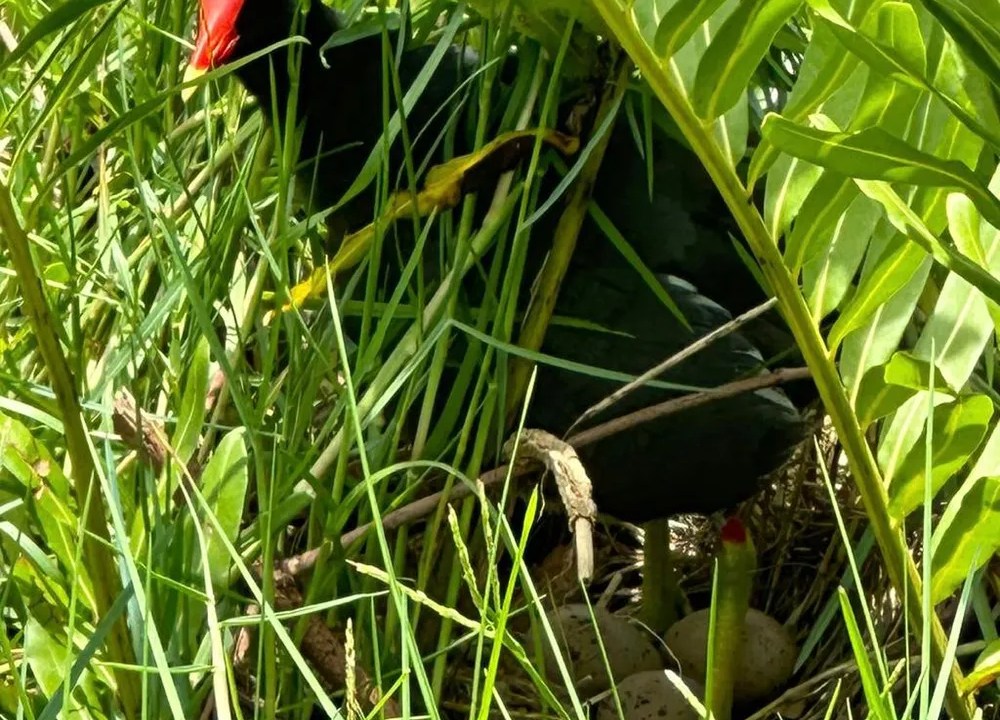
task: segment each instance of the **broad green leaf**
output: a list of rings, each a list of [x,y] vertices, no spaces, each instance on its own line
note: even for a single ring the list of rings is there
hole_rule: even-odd
[[[846,127],[853,115],[868,71],[850,53],[845,53],[831,33],[823,26],[819,26],[811,39],[794,86],[782,113],[786,117],[797,122],[806,122],[811,114],[821,111]],[[747,185],[752,189],[763,174],[767,174],[764,201],[764,219],[773,237],[780,238],[798,214],[799,208],[822,173],[820,169],[796,158],[784,155],[762,136],[750,162]]]
[[[750,184],[755,183],[755,168],[761,173],[766,166],[771,169],[767,174],[764,210],[764,219],[773,236],[780,239],[794,219],[798,219],[800,207],[823,173],[821,168],[788,154],[784,154],[762,135],[759,147],[751,161]],[[783,117],[804,123],[814,114],[820,111],[841,125],[847,126],[851,123],[862,97],[869,73],[865,67],[843,51],[834,39],[826,34],[827,55],[831,56],[827,63],[840,65],[845,58],[855,60],[844,66],[844,72],[828,79],[831,87],[822,87],[822,93],[799,93],[799,85],[807,81],[808,77],[799,80],[793,90],[789,104],[782,112]],[[792,107],[800,97],[816,99],[816,103],[810,107],[803,101],[799,110],[793,111]],[[823,44],[824,33],[820,32],[811,45],[810,51]]]
[[[921,4],[928,9],[956,41],[963,51],[985,74],[996,88],[1000,89],[1000,3],[996,0],[921,0]]]
[[[840,353],[840,371],[853,403],[856,398],[859,383],[868,368],[889,362],[893,354],[898,350],[905,331],[912,324],[912,317],[933,265],[928,257],[909,282],[892,296],[888,302],[878,309],[870,321],[846,337]],[[899,242],[898,234],[890,223],[882,221],[877,224],[861,273],[862,283],[878,270],[878,262],[887,249]]]
[[[876,180],[865,180],[855,175],[855,181],[862,192],[880,203],[886,210],[888,219],[899,231],[918,244],[942,266],[962,276],[995,302],[1000,303],[1000,281],[990,273],[956,251],[953,246],[943,244],[914,211],[896,193],[888,183]],[[779,135],[787,129],[791,134],[785,140],[793,136],[802,141],[803,146],[811,146],[812,154],[826,156],[837,155],[836,169],[842,171],[846,169],[839,164],[857,166],[864,154],[855,155],[849,150],[842,156],[836,148],[813,143],[807,130],[804,135],[789,126],[787,122],[775,115],[770,115],[765,121],[765,128],[768,121],[773,120],[772,128],[782,127],[775,133]],[[984,206],[995,208],[1000,206],[1000,201],[985,188],[974,182],[970,193],[980,210]],[[840,132],[829,118],[817,114],[812,120],[825,129],[816,131],[829,137],[836,135],[850,135]],[[931,168],[915,169],[911,166],[899,165],[900,175],[906,175],[911,169],[913,174],[935,175],[937,171]],[[945,162],[950,172],[962,167],[959,172],[971,173],[963,163],[952,161],[938,161],[932,158],[935,163]],[[858,132],[854,137],[868,133],[869,141],[878,130]],[[909,152],[925,157],[931,157],[907,145]],[[893,160],[885,159],[885,164],[891,164]],[[892,142],[906,144],[893,138]],[[977,203],[976,194],[980,197]]]
[[[900,467],[918,443],[926,428],[927,407],[929,394],[926,389],[922,389],[907,401],[888,418],[881,428],[877,452],[878,460],[884,476],[888,482],[897,473]],[[913,368],[897,359],[897,363],[890,372],[890,376],[899,384],[909,386],[911,390],[916,389],[920,378],[927,376],[927,364],[913,372]],[[941,378],[935,376],[935,392],[933,398],[935,407],[947,404],[954,400],[955,394],[950,388],[941,387]],[[911,315],[916,302],[914,297],[913,304],[907,307],[907,321]],[[900,337],[896,336],[892,341],[895,346],[900,342]],[[881,349],[879,345],[873,343],[873,350]],[[892,358],[887,356],[886,365],[890,363]]]
[[[773,238],[781,238],[798,215],[799,211],[813,188],[824,175],[824,169],[790,155],[781,155],[767,176],[764,215],[766,223]],[[761,142],[767,142],[764,137]]]
[[[923,93],[908,131],[900,134],[908,143],[926,153],[960,162],[971,168],[980,167],[984,146],[983,140],[958,121],[948,109],[929,94]],[[948,94],[969,105],[966,85],[971,77],[964,66],[953,43],[949,41],[941,28],[932,22],[927,30],[928,68],[935,84]],[[909,206],[931,234],[941,238],[947,226],[946,205],[949,189],[920,187],[898,190]],[[944,243],[943,247],[953,251],[951,244]],[[892,216],[896,213],[887,206],[887,210]],[[961,257],[961,253],[954,253],[954,257]]]
[[[698,70],[713,39],[726,20],[740,5],[739,0],[724,0],[690,38],[669,60],[670,71],[677,77],[689,97],[694,91]],[[735,166],[745,154],[749,127],[749,103],[738,103],[715,121],[712,128],[715,138]],[[662,5],[651,1],[636,3],[634,10],[638,23],[650,43],[655,43],[655,34],[662,24],[660,12]]]
[[[988,562],[1000,545],[1000,426],[996,426],[992,431],[983,449],[962,485],[947,505],[933,535],[933,562],[932,601],[937,604],[959,586],[969,573]]]
[[[823,174],[804,201],[797,215],[792,229],[788,236],[784,253],[786,262],[791,272],[796,273],[808,262],[827,247],[826,239],[832,230],[842,219],[848,208],[860,193],[854,183],[844,176],[836,173],[829,172]]]
[[[923,75],[927,70],[927,60],[926,41],[922,33],[917,13],[911,4],[897,0],[893,0],[877,6],[874,16],[874,23],[862,22],[861,30],[874,38],[873,42],[886,52],[890,53],[908,68]],[[904,78],[897,78],[898,81],[906,82]]]
[[[904,137],[920,95],[920,90],[898,81],[894,78],[877,72],[870,72],[856,112],[847,128],[854,130],[863,130],[877,126],[894,137]],[[896,2],[886,2],[869,15],[863,25],[864,29],[883,40],[886,45],[907,58],[914,65],[923,68],[926,64],[923,38],[915,14],[910,6]]]
[[[39,687],[46,696],[51,696],[63,686],[67,674],[70,670],[73,658],[66,644],[66,640],[55,636],[32,616],[25,622],[24,639],[24,657]],[[59,716],[83,720],[85,718],[104,717],[100,712],[95,716],[87,708],[100,708],[100,704],[94,683],[94,675],[88,671],[84,671],[79,678],[73,692],[69,696],[66,706],[69,712]]]
[[[678,0],[659,21],[656,30],[653,46],[658,56],[664,60],[670,59],[680,48],[686,44],[700,27],[704,23],[724,4],[727,0]]]
[[[884,376],[886,382],[916,391],[926,391],[933,383],[935,392],[951,395],[956,395],[956,389],[941,376],[938,369],[934,369],[933,374],[931,363],[909,352],[901,351],[894,354],[890,362],[886,364]]]
[[[980,218],[973,205],[966,196],[959,193],[952,193],[948,195],[947,204],[948,226],[951,237],[956,246],[962,253],[981,266],[985,268],[989,267],[985,251],[981,243],[981,225]]]
[[[924,261],[926,255],[921,248],[913,243],[898,240],[878,261],[877,270],[869,274],[862,283],[852,301],[844,310],[831,330],[828,343],[834,352],[849,333],[859,328],[871,319],[875,312],[911,280]]]
[[[863,428],[897,410],[913,397],[927,389],[931,381],[931,369],[930,364],[908,353],[901,351],[894,354],[888,363],[871,368],[864,374],[854,403],[860,424]],[[935,392],[954,395],[954,390],[942,381],[939,374],[934,372]]]
[[[960,188],[966,191],[985,217],[995,225],[1000,226],[1000,201],[991,195],[967,166],[960,162],[939,158],[916,149],[904,141],[878,128],[874,128],[853,132],[829,132],[796,124],[770,113],[763,123],[762,132],[772,142],[782,150],[815,164],[858,179],[931,186]]]
[[[881,425],[877,447],[877,459],[880,467],[883,471],[883,477],[887,483],[897,471],[899,467],[925,431],[927,422],[928,392],[921,392],[906,402]],[[936,407],[952,401],[952,397],[936,393],[933,398]]]
[[[629,6],[635,26],[651,48],[654,44],[656,32],[664,9],[663,5],[668,3],[662,4],[656,0],[637,0]]]
[[[17,712],[21,711],[22,707],[22,699],[17,687],[14,683],[0,685],[0,713],[6,713],[6,717],[14,717]]]
[[[859,194],[832,226],[826,227],[821,226],[803,242],[808,246],[816,246],[822,254],[816,257],[803,268],[803,289],[814,319],[821,320],[840,305],[848,294],[882,214],[881,208],[869,198]],[[806,250],[807,254],[814,251]]]
[[[994,326],[984,298],[981,293],[963,278],[953,274],[946,279],[934,308],[914,348],[915,354],[930,360],[932,348],[938,369],[952,386],[960,387],[968,381],[993,333]]]
[[[794,86],[786,104],[782,109],[782,115],[791,121],[803,123],[814,113],[821,112],[833,118],[841,125],[847,126],[858,100],[861,85],[868,72],[853,54],[845,53],[826,23],[821,23],[814,27]],[[748,172],[748,187],[752,188],[772,167],[781,152],[763,137],[752,158]],[[864,18],[875,0],[860,0],[852,4],[856,10],[851,17]]]
[[[965,464],[982,442],[993,414],[993,404],[991,399],[981,394],[961,398],[954,402],[943,404],[934,409],[932,448],[932,469],[931,486],[933,494]],[[889,511],[898,521],[903,519],[924,502],[924,491],[927,436],[925,431],[907,454],[890,480],[889,489]]]
[[[928,360],[933,352],[938,369],[953,387],[961,387],[969,379],[990,339],[995,326],[986,299],[965,277],[953,272],[945,279],[914,348],[916,354]],[[924,189],[916,192],[910,202],[915,211],[935,234],[942,235],[946,222],[957,252],[955,256],[997,278],[996,251],[984,252],[979,242],[980,228],[979,215],[974,206],[965,196],[940,189]],[[929,104],[927,115],[918,122],[926,128],[941,127],[941,134],[936,136],[928,134],[922,139],[930,152],[975,164],[983,146],[969,131],[944,112],[936,112]],[[945,52],[939,65],[941,77],[951,73],[952,56]]]
[[[64,641],[59,641],[50,634],[46,628],[36,621],[33,617],[29,617],[25,625],[24,651],[25,657],[39,687],[47,696],[54,693],[62,681],[68,668],[67,658],[68,654]]]
[[[201,489],[210,510],[217,518],[230,544],[235,542],[243,518],[248,480],[247,453],[243,429],[234,429],[223,438],[204,470]],[[208,538],[208,554],[212,579],[218,590],[225,589],[230,563],[230,557],[224,542],[216,536],[214,527],[206,522],[205,531]]]
[[[52,573],[47,572],[46,568],[35,563],[27,553],[14,552],[7,556],[15,559],[11,564],[10,576],[31,615],[46,627],[61,627],[65,625],[68,613],[69,597],[66,590],[68,584],[52,563]],[[22,531],[21,538],[28,537]]]
[[[700,62],[691,101],[695,110],[702,118],[710,120],[719,116],[731,108],[745,96],[750,79],[768,50],[775,35],[795,13],[802,4],[802,0],[745,0],[726,20],[712,41]]]
[[[62,569],[69,571],[73,564],[78,533],[77,520],[68,508],[71,501],[67,480],[59,464],[41,442],[37,441],[28,428],[18,421],[0,413],[0,504],[19,503],[9,506],[3,516],[9,531],[0,531],[0,549],[12,559],[22,555],[30,559],[47,579],[65,583]],[[93,603],[89,582],[84,574],[81,584],[86,604]],[[62,568],[52,561],[47,552],[54,553]],[[42,531],[41,539],[30,532],[40,527]]]
[[[971,693],[991,683],[1000,678],[1000,640],[994,640],[987,644],[986,648],[979,655],[972,671],[965,676],[962,689],[964,693]],[[947,594],[942,597],[947,597]]]
[[[856,184],[848,177],[832,172],[826,174],[813,189],[796,218],[796,224],[789,242],[790,247],[802,242],[796,249],[800,255],[790,258],[790,263],[802,262],[820,250],[816,246],[825,240],[826,256],[823,263],[812,266],[804,277],[804,285],[814,317],[821,318],[838,306],[849,289],[849,284],[859,264],[877,221],[877,215],[870,201],[851,202],[860,194]],[[901,135],[905,132],[919,97],[919,92],[876,73],[869,73],[858,107],[850,122],[850,128],[880,127],[890,133]],[[875,33],[923,66],[924,60],[920,32],[911,9],[894,2],[887,2],[866,18],[865,25],[871,25]],[[807,229],[809,241],[800,240],[797,231]],[[851,214],[846,214],[849,206],[853,207]]]
[[[885,379],[885,366],[879,365],[868,370],[860,382],[856,400],[854,404],[860,427],[864,430],[873,423],[895,411],[916,395],[915,391],[910,388],[889,383]]]
[[[1000,302],[1000,283],[994,275],[979,266],[957,251],[953,246],[943,244],[932,232],[919,216],[885,183],[857,180],[858,186],[864,193],[881,204],[885,210],[888,221],[909,239],[923,248],[939,264],[966,279],[995,302]]]
[[[26,426],[14,419],[0,412],[0,470],[5,471],[27,491],[34,492],[44,483],[64,502],[70,502],[69,483],[59,463],[55,461],[46,447],[35,439],[31,432]],[[4,494],[0,492],[0,500],[4,499]],[[17,497],[22,497],[22,493],[16,493]]]
[[[46,583],[54,582],[60,585],[66,584],[66,579],[56,563],[47,552],[45,548],[41,547],[34,536],[26,532],[26,528],[19,527],[7,520],[0,520],[0,535],[5,536],[13,543],[14,551],[8,553],[13,557],[22,556],[33,564],[41,575],[41,579]],[[56,589],[61,595],[62,587]]]
[[[975,207],[967,197],[958,193],[951,193],[947,199],[947,211],[949,232],[953,241],[960,252],[978,265],[995,274],[1000,274],[1000,231],[982,222]],[[994,330],[1000,330],[1000,308],[994,303],[987,302],[980,292],[971,286],[966,286],[969,296],[968,300],[970,313],[977,311],[980,304],[992,321]],[[994,180],[1000,179],[1000,168]]]
[[[81,563],[77,566],[76,557],[80,521],[46,484],[34,492],[33,504],[45,543],[66,570],[68,576],[72,577],[71,571],[75,571],[77,589],[87,606],[93,609],[95,605],[92,583],[86,565]]]
[[[201,337],[196,344],[187,371],[184,376],[180,389],[180,407],[177,424],[171,443],[179,462],[186,464],[198,447],[205,415],[205,401],[208,392],[209,376],[209,345],[205,338]]]
[[[808,0],[813,9],[825,20],[839,41],[851,52],[879,73],[915,88],[929,92],[939,99],[960,121],[996,147],[1000,148],[1000,134],[993,129],[990,122],[981,119],[968,110],[966,106],[927,78],[925,65],[912,52],[908,53],[873,39],[851,27],[836,11],[829,7],[827,0]],[[919,33],[913,33],[918,19],[911,7],[904,3],[890,2],[883,8],[899,8],[891,10],[901,26],[897,35],[902,39],[916,37],[919,41]],[[923,44],[918,42],[922,54]]]
[[[844,45],[872,67],[887,75],[899,74],[901,82],[914,82],[912,75],[922,74],[924,67],[923,60],[923,46],[917,33],[916,43],[919,47],[919,58],[912,54],[903,53],[898,55],[893,51],[881,46],[879,42],[886,38],[885,29],[866,21],[872,16],[865,16],[859,23],[857,14],[850,22],[827,0],[807,0],[810,9],[820,20],[816,27],[827,27],[838,39]],[[911,6],[897,2],[886,2],[876,6],[876,14],[906,12],[916,22],[916,15]]]

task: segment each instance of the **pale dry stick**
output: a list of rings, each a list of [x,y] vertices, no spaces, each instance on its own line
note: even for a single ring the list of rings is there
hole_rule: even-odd
[[[623,582],[623,571],[617,571],[612,576],[607,586],[594,604],[595,608],[604,610],[608,610],[611,602]]]
[[[784,369],[727,384],[715,389],[692,394],[661,403],[612,420],[568,438],[566,442],[575,447],[582,447],[640,424],[684,410],[738,395],[809,377],[808,367]],[[381,519],[382,526],[388,531],[430,514],[443,499],[456,500],[464,498],[476,491],[463,483],[455,486],[451,490],[434,493],[386,514]],[[311,571],[325,544],[281,561],[279,569],[292,575]],[[373,520],[344,534],[340,537],[340,547],[347,548],[368,533],[374,525]],[[508,472],[508,465],[501,465],[481,475],[479,479],[485,487],[504,480]],[[512,478],[523,475],[538,467],[530,461],[518,461],[511,472]]]
[[[569,434],[588,419],[609,408],[635,390],[649,382],[720,339],[734,332],[747,323],[765,313],[776,305],[776,299],[772,298],[757,306],[704,335],[683,349],[659,363],[589,408],[577,418],[567,432]]]
[[[426,516],[433,512],[444,498],[450,501],[463,499],[475,493],[476,489],[470,485],[462,484],[453,486],[450,491],[439,491],[426,496],[388,513],[381,518],[381,523],[384,529],[391,530]],[[279,566],[280,570],[291,575],[296,576],[312,569],[327,543],[280,561]],[[486,487],[501,481],[507,476],[509,470],[512,477],[518,477],[534,470],[537,466],[529,460],[518,460],[512,470],[507,463],[488,471],[479,477],[479,481]],[[374,522],[368,522],[343,534],[340,539],[341,547],[348,548],[367,534],[374,527]]]
[[[806,366],[797,368],[785,368],[726,384],[717,388],[687,395],[644,408],[580,432],[567,438],[567,442],[578,447],[593,443],[623,431],[661,417],[739,395],[810,377],[810,371]]]
[[[597,508],[593,500],[592,483],[573,446],[542,430],[526,429],[521,432],[517,449],[520,457],[527,457],[542,463],[553,476],[568,517],[571,530],[575,540],[577,573],[580,581],[586,584],[594,577],[594,560],[593,525],[596,520]],[[514,437],[504,445],[504,457],[510,457],[515,449]]]

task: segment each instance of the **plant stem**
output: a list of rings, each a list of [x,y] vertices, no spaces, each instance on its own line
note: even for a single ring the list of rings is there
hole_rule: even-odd
[[[642,592],[642,620],[652,629],[659,634],[663,633],[680,618],[679,609],[682,605],[681,592],[674,570],[671,556],[669,522],[665,519],[657,519],[644,524]]]
[[[560,286],[571,261],[582,225],[586,216],[595,180],[601,165],[613,130],[610,125],[603,136],[597,142],[569,192],[568,198],[553,235],[552,247],[542,270],[537,289],[518,339],[518,347],[537,352],[541,347],[558,298]],[[627,87],[628,76],[633,67],[627,58],[619,58],[614,78],[605,88],[593,127],[598,128],[608,113],[617,111],[618,105]],[[522,400],[534,363],[523,358],[514,358],[511,363],[511,375],[506,410],[508,420],[512,419]]]
[[[746,618],[750,605],[753,576],[757,568],[756,550],[746,529],[738,519],[734,517],[728,520],[722,530],[721,545],[717,560],[711,612],[715,615],[710,626],[708,656],[709,660],[706,678],[706,704],[715,720],[731,720],[735,683],[744,641]]]
[[[41,355],[44,361],[61,414],[76,498],[82,511],[85,507],[83,556],[93,583],[95,623],[109,612],[115,599],[122,589],[105,518],[104,504],[100,489],[94,485],[95,467],[79,401],[77,386],[55,330],[56,326],[35,267],[27,235],[19,223],[8,186],[0,182],[0,235],[6,238],[6,242],[22,294],[22,308],[28,317]],[[134,664],[134,654],[124,613],[109,633],[107,644],[108,660],[114,663],[119,702],[124,715],[129,719],[138,717],[140,706],[140,690],[137,675],[120,666]]]
[[[811,316],[797,284],[784,264],[775,238],[771,236],[750,195],[711,135],[710,125],[696,116],[684,92],[667,73],[618,0],[591,0],[614,36],[633,60],[654,93],[669,113],[714,182],[749,244],[767,281],[777,297],[780,309],[811,371],[823,402],[847,454],[853,476],[882,555],[886,571],[908,610],[911,626],[917,634],[924,625],[926,608],[921,604],[922,584],[918,569],[909,553],[901,532],[891,521],[887,511],[888,497],[877,466],[852,409],[836,367]],[[971,720],[972,703],[961,696],[962,673],[956,664],[952,664],[947,699],[948,712],[957,720]],[[939,619],[930,617],[932,663],[937,670],[942,669],[947,640]]]

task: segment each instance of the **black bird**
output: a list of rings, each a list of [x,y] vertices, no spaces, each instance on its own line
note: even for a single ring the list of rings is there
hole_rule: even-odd
[[[327,207],[339,202],[354,181],[376,142],[383,135],[383,90],[387,93],[391,113],[397,109],[395,92],[385,87],[383,71],[383,40],[380,32],[320,52],[323,46],[343,25],[337,13],[316,0],[307,14],[299,14],[297,0],[202,0],[196,45],[190,61],[188,78],[283,42],[287,44],[240,67],[234,74],[256,99],[268,119],[283,125],[295,86],[295,117],[302,127],[299,174],[302,183]],[[413,134],[412,156],[419,159],[434,150],[447,123],[456,121],[438,108],[447,108],[451,97],[477,68],[476,55],[453,46],[439,62],[432,82],[427,83],[408,116],[408,131]],[[361,194],[337,210],[339,225],[353,230],[373,220],[374,198],[371,192]],[[433,48],[423,46],[407,50],[397,68],[404,95],[433,54]],[[398,139],[391,147],[388,163],[396,180],[403,166],[403,144]],[[297,78],[293,79],[289,71],[291,53],[301,53]],[[292,32],[309,40],[309,45],[287,42]],[[465,152],[462,133],[457,137],[458,153]],[[397,32],[391,35],[391,51],[396,50]]]
[[[714,191],[694,157],[671,143],[668,150],[686,161],[683,170],[676,159],[657,160],[652,199],[646,192],[645,166],[622,122],[607,155],[609,172],[601,175],[594,195],[662,284],[688,320],[691,330],[677,320],[593,225],[584,227],[555,311],[557,315],[585,320],[589,327],[550,326],[542,351],[560,358],[635,375],[641,373],[729,319],[728,311],[669,273],[717,288],[729,304],[752,306],[761,292],[732,248],[727,234],[696,218],[718,212],[708,200],[691,193]],[[343,26],[339,16],[316,0],[303,19],[294,0],[204,0],[192,67],[201,71],[239,59],[286,39],[293,29],[311,41],[301,51],[298,88],[292,96],[287,45],[234,71],[264,110],[285,108],[294,97],[304,127],[300,158],[304,180],[317,179],[315,198],[320,207],[333,206],[354,180],[382,131],[383,49],[379,35],[335,46],[320,57],[320,47]],[[768,390],[736,397],[649,423],[590,445],[581,452],[593,480],[599,509],[626,521],[645,522],[684,512],[708,513],[733,506],[753,494],[762,478],[784,461],[801,437],[802,424],[797,410],[779,390]],[[540,369],[528,419],[529,425],[561,434],[587,409],[621,384],[543,365]],[[714,343],[660,380],[707,389],[760,370],[762,359],[753,345],[737,332]],[[422,138],[432,143],[447,119],[437,112],[476,68],[475,55],[453,48],[406,119],[410,128],[432,127]],[[398,69],[404,92],[427,62],[431,49],[419,48],[402,53]],[[647,385],[616,407],[615,415],[674,396],[678,392]],[[347,209],[348,224],[354,228],[371,220],[374,200],[368,192]],[[394,179],[402,165],[399,153],[390,156],[390,174]],[[348,146],[347,150],[316,158],[316,153]],[[547,235],[541,228],[533,233],[535,244]]]

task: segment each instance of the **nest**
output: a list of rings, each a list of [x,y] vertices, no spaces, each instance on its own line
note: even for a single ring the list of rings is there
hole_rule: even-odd
[[[759,561],[752,605],[784,623],[806,652],[792,681],[782,696],[750,717],[767,717],[826,718],[832,702],[835,717],[849,717],[867,709],[836,591],[852,574],[826,480],[830,481],[850,542],[858,543],[868,522],[828,418],[816,421],[816,432],[766,484],[763,490],[738,509],[755,542]],[[602,522],[595,529],[595,580],[591,587],[592,600],[619,612],[636,613],[641,599],[641,530],[626,524]],[[721,518],[691,515],[671,519],[671,536],[675,566],[692,607],[707,607],[711,598],[712,560],[717,549]],[[872,548],[859,567],[861,586],[873,618],[879,645],[892,658],[902,658],[906,649],[902,607],[882,566],[877,548]],[[581,600],[571,544],[557,546],[531,572],[537,586],[555,604]],[[542,711],[529,700],[535,696],[527,679],[514,672],[505,690],[510,690],[508,709],[514,714],[535,717]],[[905,676],[901,664],[896,683],[898,709],[905,707]],[[849,591],[857,616],[861,618],[861,599],[853,585]],[[459,700],[454,709],[466,706]]]

